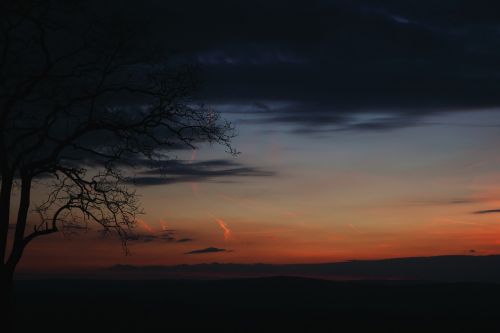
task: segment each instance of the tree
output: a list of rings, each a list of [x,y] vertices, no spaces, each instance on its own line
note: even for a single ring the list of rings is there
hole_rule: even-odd
[[[2,309],[9,308],[14,272],[27,245],[36,238],[93,221],[106,233],[116,232],[125,244],[139,208],[135,193],[126,186],[130,181],[129,168],[156,165],[168,157],[168,151],[181,145],[193,148],[200,142],[213,142],[226,145],[232,153],[230,141],[234,133],[231,124],[221,121],[218,114],[201,106],[195,107],[192,99],[197,80],[192,67],[177,65],[167,60],[161,49],[155,48],[150,34],[139,33],[125,17],[100,15],[76,1],[15,0],[2,2],[0,6],[0,170],[1,174],[0,215],[0,295]],[[36,181],[49,190],[45,200],[37,204],[32,202],[31,191]],[[10,222],[14,198],[19,201],[15,222]],[[31,213],[36,211],[36,221]]]

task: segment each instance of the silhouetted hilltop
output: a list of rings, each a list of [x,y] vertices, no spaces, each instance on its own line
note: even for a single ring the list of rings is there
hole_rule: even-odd
[[[234,278],[268,276],[298,276],[328,279],[349,280],[408,280],[458,282],[500,282],[500,255],[480,256],[465,256],[457,255],[451,256],[401,258],[378,260],[358,260],[334,263],[312,264],[289,264],[283,265],[261,264],[222,264],[218,263],[189,265],[161,266],[145,266],[115,265],[107,270],[113,274],[149,277],[209,278]]]

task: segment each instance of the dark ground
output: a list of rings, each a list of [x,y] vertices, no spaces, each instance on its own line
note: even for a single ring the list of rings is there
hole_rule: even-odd
[[[455,283],[451,284],[408,282],[342,282],[286,277],[206,281],[184,280],[154,280],[132,281],[100,280],[36,280],[18,281],[16,286],[18,327],[19,332],[185,332],[285,332],[289,331],[318,332],[500,332],[500,284]]]

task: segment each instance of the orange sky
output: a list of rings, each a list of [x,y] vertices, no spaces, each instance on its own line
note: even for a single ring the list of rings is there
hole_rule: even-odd
[[[474,214],[475,211],[500,208],[500,159],[497,151],[500,135],[496,128],[440,126],[425,126],[386,132],[349,132],[333,134],[326,138],[306,138],[284,132],[264,133],[255,128],[242,126],[235,144],[243,154],[236,158],[239,162],[275,172],[273,176],[232,178],[137,188],[146,213],[141,217],[136,230],[138,234],[157,236],[164,230],[175,230],[172,237],[191,241],[179,242],[160,239],[129,242],[131,255],[125,256],[117,239],[100,239],[94,231],[67,238],[60,234],[37,240],[29,246],[19,271],[38,271],[86,269],[121,264],[149,265],[215,262],[270,263],[290,263],[323,262],[356,259],[457,254],[485,254],[500,253],[500,214]],[[215,147],[205,147],[195,154],[189,152],[179,158],[189,161],[232,158]],[[225,250],[221,252],[189,255],[184,253],[213,246]],[[452,119],[443,115],[441,121],[466,123],[471,121],[465,112]],[[42,189],[35,189],[34,201],[39,196]],[[482,119],[477,114],[471,115],[476,122]],[[484,111],[485,121],[492,115]]]

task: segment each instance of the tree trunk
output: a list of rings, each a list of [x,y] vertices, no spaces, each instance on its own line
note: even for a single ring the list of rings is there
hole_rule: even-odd
[[[0,202],[0,269],[2,269],[1,265],[3,265],[6,259],[7,248],[7,242],[9,227],[10,219],[10,215],[11,195],[13,183],[13,177],[2,172],[1,179]]]
[[[14,331],[12,326],[14,321],[14,309],[13,286],[13,272],[5,267],[0,268],[0,331],[6,333]]]

